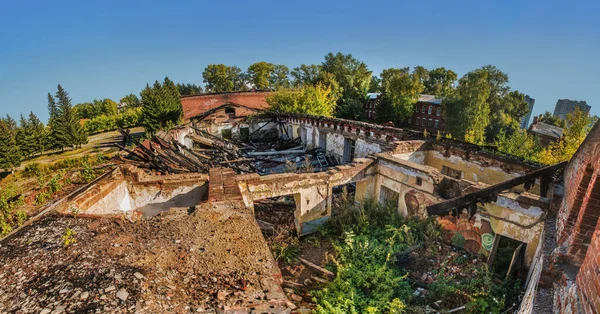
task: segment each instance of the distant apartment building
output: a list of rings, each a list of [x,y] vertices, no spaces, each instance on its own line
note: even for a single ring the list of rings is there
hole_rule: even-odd
[[[376,118],[376,112],[377,106],[381,98],[381,93],[368,93],[367,96],[367,102],[365,106],[364,107],[365,113],[365,117],[369,120],[375,120]]]
[[[568,114],[575,110],[577,107],[586,114],[590,112],[591,106],[588,105],[586,101],[578,101],[566,99],[559,99],[556,104],[554,112],[554,116],[564,120],[566,119]]]
[[[442,99],[432,95],[426,95],[420,95],[419,99],[415,106],[415,110],[412,117],[409,119],[408,123],[413,127],[417,129],[427,129],[429,132],[438,130],[443,131],[444,125],[442,114]]]
[[[527,95],[525,96],[525,100],[528,104],[528,110],[527,114],[523,117],[521,121],[520,126],[523,129],[527,129],[529,124],[529,120],[530,120],[533,109],[534,103],[535,103],[535,99],[532,98]]]

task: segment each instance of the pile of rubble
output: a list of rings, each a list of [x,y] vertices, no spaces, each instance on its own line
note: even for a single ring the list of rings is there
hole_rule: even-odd
[[[244,141],[227,139],[216,136],[205,130],[192,124],[177,127],[167,132],[159,132],[150,139],[146,139],[142,142],[132,136],[126,130],[119,129],[124,138],[123,143],[116,146],[129,153],[129,162],[137,166],[172,174],[189,172],[208,173],[209,168],[222,167],[228,167],[239,173],[257,173],[261,174],[282,173],[292,171],[321,171],[338,164],[335,160],[325,155],[324,151],[317,148],[307,150],[299,137],[291,138],[284,131],[282,136],[273,138],[272,128],[277,128],[278,123],[273,123],[271,128],[259,129],[249,136],[257,137],[261,140],[254,141],[248,140]],[[183,136],[193,143],[192,148],[181,144],[177,139],[177,131],[188,127],[192,131]],[[136,146],[130,150],[125,143],[132,143]],[[266,122],[263,127],[271,124]],[[261,135],[261,131],[266,133]]]
[[[45,216],[1,242],[0,250],[0,312],[37,313],[85,312],[105,313],[110,312],[163,313],[167,312],[232,313],[289,313],[295,306],[288,301],[280,285],[281,275],[257,225],[252,221],[252,214],[241,208],[213,208],[208,205],[199,207],[190,214],[188,209],[175,209],[151,218],[133,222],[121,219],[89,218],[55,215]]]

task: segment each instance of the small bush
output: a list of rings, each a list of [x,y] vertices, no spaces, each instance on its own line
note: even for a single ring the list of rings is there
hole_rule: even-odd
[[[23,176],[27,178],[37,177],[41,175],[42,171],[41,166],[39,163],[34,163],[36,162],[32,163],[31,163],[26,166],[25,167],[23,171]]]
[[[69,228],[67,228],[65,232],[62,236],[63,246],[66,247],[77,242],[76,237],[75,239],[76,233],[76,232]]]
[[[294,241],[290,243],[274,243],[272,246],[272,250],[274,257],[277,261],[282,262],[286,264],[290,264],[296,261],[300,255],[300,249],[298,245],[297,241]]]

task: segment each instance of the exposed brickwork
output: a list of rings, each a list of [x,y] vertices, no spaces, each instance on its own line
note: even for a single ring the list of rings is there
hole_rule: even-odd
[[[596,230],[592,239],[585,258],[579,270],[577,277],[577,284],[579,287],[579,297],[584,313],[599,313],[600,309],[600,230]]]
[[[575,281],[559,281],[556,286],[557,296],[555,300],[555,313],[600,313],[600,181],[598,174],[600,167],[600,126],[598,122],[588,135],[565,169],[564,179],[565,193],[557,218],[557,240],[560,249],[556,257],[574,266],[566,266],[577,268]],[[568,297],[564,296],[568,291],[574,292]]]
[[[185,121],[208,110],[226,104],[235,104],[257,109],[264,109],[269,108],[265,98],[272,92],[268,91],[250,91],[246,92],[238,92],[216,93],[182,97],[181,99]],[[254,112],[240,108],[235,108],[235,116],[241,116],[248,115]]]

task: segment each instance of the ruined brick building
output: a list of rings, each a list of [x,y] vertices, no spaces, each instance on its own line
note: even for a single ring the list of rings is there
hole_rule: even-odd
[[[310,234],[331,217],[334,191],[343,186],[353,186],[355,203],[370,199],[380,202],[392,202],[402,215],[418,218],[436,215],[440,224],[452,233],[461,247],[492,262],[497,256],[498,247],[507,241],[516,243],[508,273],[521,276],[525,289],[523,301],[513,309],[521,313],[532,313],[536,301],[539,278],[549,272],[557,276],[554,301],[556,310],[563,313],[597,313],[600,308],[598,255],[600,201],[596,201],[596,172],[599,153],[600,129],[597,124],[571,162],[546,167],[521,161],[480,146],[446,139],[424,138],[421,132],[335,118],[262,113],[264,94],[250,92],[187,97],[182,100],[187,123],[142,143],[128,154],[135,156],[130,163],[117,167],[79,191],[54,204],[48,211],[77,216],[66,220],[38,217],[2,241],[0,252],[12,257],[1,261],[0,276],[15,270],[29,258],[16,252],[25,248],[50,225],[69,225],[88,237],[89,246],[74,247],[66,258],[41,242],[33,254],[59,263],[21,270],[1,292],[0,304],[8,311],[34,312],[66,302],[69,310],[79,310],[86,306],[138,308],[147,311],[170,309],[179,312],[192,305],[201,309],[217,309],[227,313],[260,309],[268,313],[292,308],[281,288],[281,275],[253,217],[256,202],[290,195],[294,204],[294,227],[298,235]],[[556,214],[558,249],[551,260],[546,253],[547,218]],[[133,225],[79,222],[90,217],[124,217],[136,221]],[[96,278],[92,290],[57,265],[75,265],[81,275]],[[126,287],[128,295],[113,305],[101,298],[116,289],[110,284]],[[49,267],[56,274],[46,287],[34,280]],[[98,296],[77,303],[67,302],[66,296],[84,292]],[[98,237],[117,242],[109,247],[97,245]],[[41,294],[32,299],[20,294],[24,288]],[[569,266],[567,271],[557,272],[553,263]],[[308,171],[289,171],[306,163]],[[132,286],[125,283],[129,278],[142,284]],[[436,116],[436,110],[427,108],[424,114]],[[246,106],[244,97],[251,97],[251,105]],[[94,256],[104,263],[92,263]],[[564,185],[560,174],[564,167]],[[157,218],[140,219],[158,214]]]

